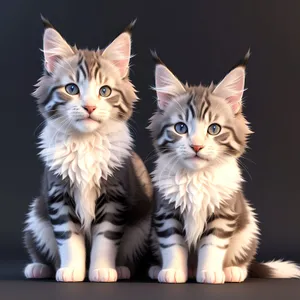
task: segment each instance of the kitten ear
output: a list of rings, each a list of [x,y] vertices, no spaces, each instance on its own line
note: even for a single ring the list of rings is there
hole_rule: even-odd
[[[183,85],[171,71],[164,65],[155,52],[151,52],[152,56],[156,63],[155,74],[155,85],[154,89],[157,94],[157,103],[159,108],[163,110],[165,109],[173,98],[185,92],[186,91]]]
[[[45,29],[43,37],[43,44],[44,62],[47,72],[52,73],[55,67],[55,63],[61,58],[70,56],[75,54],[74,53],[71,47],[54,28],[47,19],[41,16],[43,24]]]
[[[246,55],[225,77],[217,86],[212,93],[219,97],[224,98],[227,102],[227,103],[231,105],[234,115],[241,111],[242,107],[242,99],[244,90],[245,82],[245,70],[250,54],[249,50]]]
[[[121,77],[123,78],[127,76],[128,75],[130,58],[131,58],[131,33],[134,26],[136,22],[136,20],[134,20],[134,21],[130,23],[123,33],[122,33],[109,45],[105,49],[102,54],[103,57],[113,62],[114,65],[119,69]]]

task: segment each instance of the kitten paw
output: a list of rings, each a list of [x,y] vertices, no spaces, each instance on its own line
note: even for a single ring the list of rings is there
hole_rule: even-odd
[[[149,279],[156,280],[158,279],[158,275],[161,270],[161,267],[159,266],[151,266],[148,271],[148,276],[151,278]]]
[[[158,277],[158,281],[162,283],[185,283],[187,280],[187,273],[179,269],[163,269],[159,272]]]
[[[57,270],[56,275],[56,281],[63,282],[80,282],[84,281],[85,277],[85,272],[83,269],[79,268],[71,268],[65,267]]]
[[[234,267],[228,267],[224,269],[225,277],[225,281],[228,282],[242,282],[246,279],[247,275],[247,269],[245,268],[238,267],[232,266]]]
[[[202,283],[217,284],[224,284],[225,280],[225,275],[223,271],[224,270],[212,271],[201,270],[197,272],[197,274],[196,279],[198,283]]]
[[[128,267],[124,266],[119,266],[116,268],[117,274],[117,278],[120,279],[130,279],[131,275],[131,273]]]
[[[89,280],[93,282],[116,282],[118,278],[117,270],[112,268],[101,268],[99,269],[95,269],[89,272]]]
[[[54,271],[50,266],[40,263],[31,263],[26,266],[24,270],[24,274],[26,278],[31,279],[51,278],[54,277]]]

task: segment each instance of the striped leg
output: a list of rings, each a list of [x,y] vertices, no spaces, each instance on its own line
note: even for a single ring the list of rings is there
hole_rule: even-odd
[[[49,199],[49,214],[58,247],[60,259],[60,267],[56,273],[56,281],[73,282],[83,281],[85,277],[85,242],[83,234],[80,231],[80,224],[77,218],[74,217],[73,212],[70,206],[70,201],[68,196],[63,194],[53,193]]]
[[[178,218],[176,218],[174,212],[167,212],[165,208],[162,206],[156,215],[154,220],[162,258],[162,270],[158,274],[158,282],[175,283],[182,283],[186,282],[187,278],[187,259],[188,253],[186,244],[183,237],[183,230],[182,225]]]
[[[229,245],[230,239],[233,233],[235,224],[234,220],[230,221],[227,219],[222,217],[218,217],[208,221],[208,225],[200,240],[198,251],[198,262],[196,280],[200,283],[204,283],[221,284],[225,282],[225,275],[223,271],[223,265],[225,256]]]
[[[225,259],[224,265],[225,281],[228,282],[243,282],[247,278],[248,272],[248,267],[251,262],[252,261],[257,249],[259,231],[255,215],[252,209],[248,206],[245,211],[243,215],[240,215],[237,222],[239,226],[237,227],[235,232],[231,239]]]
[[[116,258],[121,239],[123,235],[125,222],[124,213],[124,208],[122,204],[116,201],[107,202],[102,196],[96,206],[96,218],[92,230],[92,240],[91,261],[89,271],[89,280],[96,282],[113,282],[117,281],[118,275],[116,267]]]
[[[58,251],[56,242],[51,224],[49,220],[46,202],[40,196],[32,202],[26,221],[26,227],[24,233],[24,243],[32,262],[25,267],[24,274],[26,278],[53,278],[55,274],[55,267],[59,261],[58,260]]]

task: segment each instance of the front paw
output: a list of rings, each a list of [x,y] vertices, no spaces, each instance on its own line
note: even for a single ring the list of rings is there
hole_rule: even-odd
[[[158,277],[158,281],[162,283],[185,283],[187,280],[187,272],[183,271],[185,270],[177,269],[163,269],[159,272]]]
[[[89,274],[89,280],[92,282],[116,282],[118,278],[117,270],[112,268],[102,268],[98,269],[95,269],[90,271]]]
[[[197,271],[197,274],[196,279],[198,283],[218,284],[224,284],[225,280],[225,275],[223,271],[224,270],[219,270],[215,271],[211,270],[199,270],[201,271]]]
[[[84,280],[85,278],[85,270],[80,268],[71,268],[65,267],[57,270],[56,275],[56,281],[65,282],[80,282]]]

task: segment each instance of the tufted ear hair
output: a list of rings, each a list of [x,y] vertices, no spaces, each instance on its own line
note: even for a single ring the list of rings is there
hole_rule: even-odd
[[[121,77],[123,78],[127,76],[129,71],[129,64],[131,56],[131,36],[132,30],[136,22],[136,20],[134,20],[125,30],[125,31],[118,36],[115,40],[113,40],[111,44],[106,47],[102,54],[103,57],[113,62],[113,63],[119,70]]]
[[[244,91],[245,83],[245,70],[250,54],[249,50],[244,59],[239,62],[224,78],[216,87],[213,92],[213,94],[226,100],[228,104],[232,107],[234,114],[236,114],[241,111],[242,107],[242,99]]]
[[[71,47],[63,38],[54,28],[48,20],[41,16],[44,27],[45,28],[43,38],[43,45],[44,61],[45,69],[50,73],[54,72],[56,62],[61,58],[70,56],[75,55]]]
[[[156,92],[157,96],[157,104],[160,109],[164,110],[172,100],[175,97],[185,92],[185,89],[183,85],[171,71],[164,65],[155,52],[152,52],[152,55],[156,63],[155,72],[155,87],[153,88]]]

